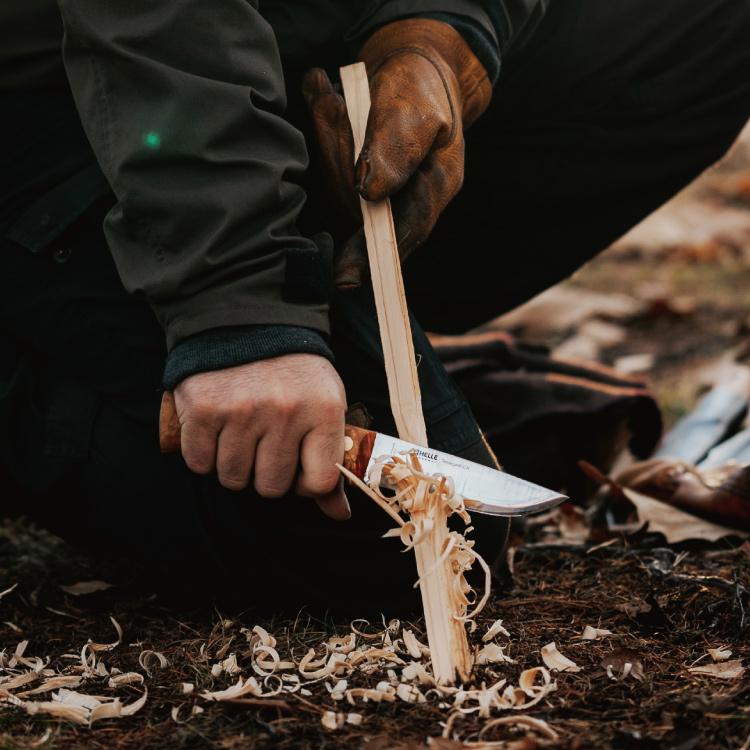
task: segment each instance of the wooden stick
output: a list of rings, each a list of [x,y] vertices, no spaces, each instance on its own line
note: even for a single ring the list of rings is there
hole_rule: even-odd
[[[360,197],[369,262],[384,355],[390,402],[400,437],[415,444],[427,446],[427,436],[421,405],[421,396],[416,367],[416,363],[400,265],[394,224],[389,200],[367,202]],[[355,161],[359,156],[364,140],[370,105],[369,85],[364,64],[358,63],[341,68],[341,79],[354,138]]]
[[[400,438],[419,445],[428,446],[410,324],[406,304],[394,225],[389,200],[367,202],[360,198],[369,261],[384,357],[391,406]],[[452,573],[448,568],[449,563],[436,564],[448,541],[447,514],[441,509],[431,515],[435,528],[414,546],[427,632],[435,679],[442,684],[453,684],[457,671],[461,679],[467,679],[471,670],[472,662],[464,624],[456,620],[456,603],[451,587]],[[364,140],[370,106],[369,84],[364,64],[357,63],[340,69],[341,79],[354,139],[355,159],[359,156]]]

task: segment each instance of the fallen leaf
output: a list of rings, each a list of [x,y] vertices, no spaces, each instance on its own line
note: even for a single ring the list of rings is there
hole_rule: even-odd
[[[61,585],[60,588],[68,594],[75,596],[85,595],[105,590],[112,588],[112,584],[98,580],[92,580],[88,581],[82,581],[67,585]]]
[[[649,531],[661,533],[665,536],[667,542],[671,544],[693,539],[713,541],[730,536],[747,537],[749,533],[707,521],[678,509],[673,506],[624,487],[623,492],[635,507],[640,523],[648,523]]]
[[[719,679],[732,680],[740,678],[744,673],[744,668],[740,659],[725,661],[718,663],[697,666],[687,669],[690,673],[713,677]]]

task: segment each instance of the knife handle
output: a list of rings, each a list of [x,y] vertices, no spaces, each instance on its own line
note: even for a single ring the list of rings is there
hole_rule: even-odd
[[[365,472],[372,453],[376,432],[345,424],[344,455],[343,465],[360,479],[364,478]],[[173,392],[165,391],[162,397],[159,419],[159,441],[161,452],[165,454],[180,452],[181,444],[181,426],[177,415]]]

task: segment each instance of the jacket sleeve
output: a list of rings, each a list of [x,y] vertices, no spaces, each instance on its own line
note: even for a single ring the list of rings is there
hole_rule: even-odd
[[[208,330],[233,326],[288,326],[329,332],[325,290],[289,290],[288,276],[292,264],[304,268],[324,262],[315,243],[297,232],[296,219],[305,197],[295,180],[308,165],[303,135],[282,118],[286,98],[275,36],[253,2],[238,0],[59,0],[65,29],[64,62],[84,128],[118,201],[105,220],[105,233],[126,290],[145,295],[166,332],[168,347]]]
[[[498,53],[503,55],[522,45],[536,28],[544,13],[549,0],[381,0],[369,4],[348,34],[352,38],[366,38],[380,26],[400,18],[427,15],[434,17],[448,16],[459,31],[469,30],[467,41],[471,43],[476,39],[484,47],[485,39],[495,46]]]

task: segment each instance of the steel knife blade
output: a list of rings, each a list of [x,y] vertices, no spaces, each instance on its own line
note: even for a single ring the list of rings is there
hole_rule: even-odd
[[[347,425],[345,431],[345,448],[344,467],[363,480],[367,482],[370,469],[380,456],[395,456],[412,452],[416,454],[426,474],[438,474],[451,477],[455,484],[456,491],[464,497],[465,507],[470,511],[492,515],[515,516],[539,512],[553,507],[566,500],[566,496],[501,471],[437,450],[416,445],[384,434]]]

